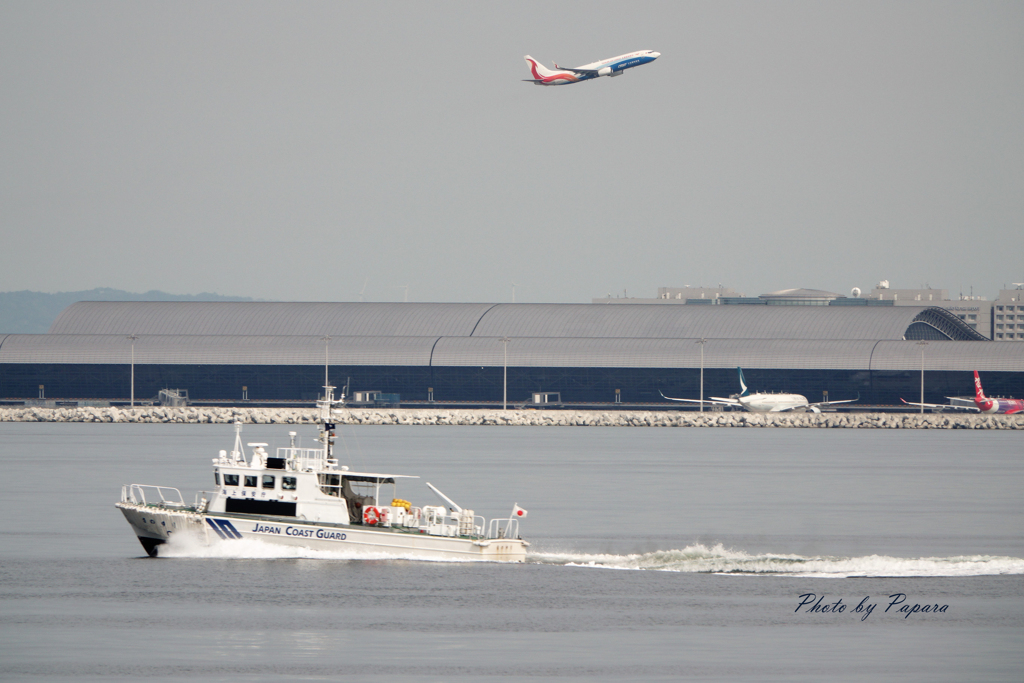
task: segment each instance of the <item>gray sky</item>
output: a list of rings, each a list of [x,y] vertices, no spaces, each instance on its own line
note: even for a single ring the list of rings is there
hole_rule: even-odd
[[[584,302],[609,292],[652,297],[657,287],[723,283],[749,295],[795,286],[844,292],[889,278],[893,287],[934,286],[993,297],[1004,283],[1024,281],[1024,2],[803,2],[278,3],[6,2],[0,5],[0,290],[72,291],[100,287],[194,293],[204,291],[282,300],[360,300],[400,301],[408,284],[410,301],[508,301],[515,281],[517,301]],[[531,85],[523,55],[573,66],[640,49],[659,50],[661,59],[616,78],[548,89]]]

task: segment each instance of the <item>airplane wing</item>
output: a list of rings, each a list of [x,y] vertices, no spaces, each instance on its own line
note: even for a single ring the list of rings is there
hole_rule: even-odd
[[[739,402],[733,399],[726,399],[710,397],[704,399],[703,402],[706,403],[729,405],[741,405]],[[702,402],[698,399],[694,399],[674,398],[665,396],[662,392],[659,391],[662,397],[668,400],[698,404]]]
[[[825,406],[844,403],[851,403],[860,399],[851,399],[849,400],[835,401],[811,403],[804,405],[797,405],[770,411],[771,412],[783,412],[804,411],[809,410],[815,413],[820,413],[820,407]]]
[[[927,403],[907,402],[904,398],[900,400],[905,404],[919,407],[943,409],[965,410],[979,412],[979,409],[975,406],[963,406],[947,404],[931,404]]]
[[[843,400],[835,401],[826,401],[813,403],[809,403],[807,407],[817,407],[856,402],[859,401],[859,394],[858,397],[854,399]]]

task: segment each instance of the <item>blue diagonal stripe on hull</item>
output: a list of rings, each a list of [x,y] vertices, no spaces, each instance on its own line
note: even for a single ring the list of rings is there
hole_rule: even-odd
[[[223,540],[227,538],[225,535],[213,520],[209,518],[205,518],[210,527],[217,533],[219,537]]]
[[[223,531],[230,538],[241,539],[243,538],[240,532],[233,526],[229,520],[216,520],[217,523]]]

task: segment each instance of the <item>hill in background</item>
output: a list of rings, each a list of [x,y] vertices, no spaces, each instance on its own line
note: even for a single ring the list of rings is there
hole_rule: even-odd
[[[99,288],[87,291],[48,293],[30,291],[4,292],[0,293],[0,333],[23,334],[46,334],[57,317],[67,306],[79,301],[254,301],[248,297],[234,297],[208,293],[193,295],[177,295],[155,290],[140,294],[108,288]]]

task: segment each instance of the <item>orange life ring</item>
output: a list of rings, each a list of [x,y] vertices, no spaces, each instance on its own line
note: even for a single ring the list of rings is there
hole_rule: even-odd
[[[371,526],[377,525],[380,521],[381,516],[378,508],[374,506],[368,506],[364,508],[363,517],[364,523]]]

